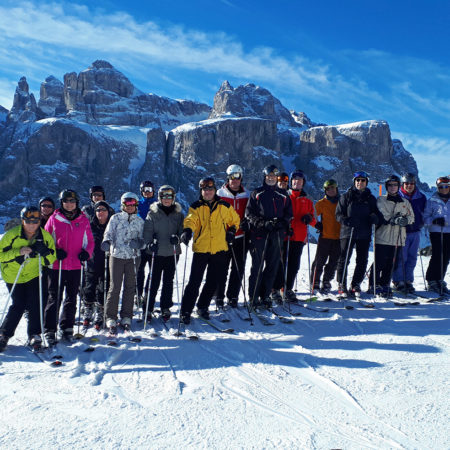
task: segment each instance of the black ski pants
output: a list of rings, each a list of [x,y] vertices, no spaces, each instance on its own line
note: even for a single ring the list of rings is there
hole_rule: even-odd
[[[151,275],[150,294],[148,312],[153,311],[156,299],[156,297],[162,277],[162,287],[160,299],[160,308],[163,309],[169,308],[173,306],[173,302],[172,298],[173,294],[173,285],[176,266],[174,256],[160,256],[156,255],[154,259],[152,272]],[[146,295],[143,307],[145,312],[146,308],[147,296]],[[179,256],[177,255],[176,261],[178,262]]]
[[[256,238],[252,239],[251,246],[252,265],[249,280],[249,290],[248,292],[250,301],[255,300],[259,297],[264,300],[269,296],[274,284],[281,258],[280,251],[280,243],[284,238],[284,231],[274,231],[269,233],[264,237]]]
[[[450,233],[442,233],[442,245],[441,242],[441,232],[430,232],[430,238],[432,249],[432,253],[426,275],[426,281],[436,281],[443,280],[447,271],[450,257]],[[442,263],[442,269],[440,268]]]
[[[85,270],[85,280],[83,292],[84,304],[91,306],[94,304],[104,305],[105,287],[105,274],[104,270],[100,269],[101,270]],[[106,292],[108,292],[109,286],[109,271],[107,271]]]
[[[347,268],[353,252],[353,248],[356,247],[356,264],[352,279],[351,286],[359,286],[362,282],[364,278],[367,266],[369,249],[371,238],[357,239],[352,238],[351,243],[349,237],[340,239],[341,253],[338,260],[337,271],[337,279],[338,283],[342,283],[344,268],[346,272],[346,276],[344,280],[344,286],[347,286],[347,277],[348,273]],[[347,250],[350,245],[347,263],[347,267],[345,267],[345,262]]]
[[[226,292],[226,297],[229,299],[238,299],[242,281],[244,275],[247,253],[249,246],[249,242],[248,237],[244,236],[234,240],[232,250],[230,249],[227,253],[227,261],[225,264],[226,273],[222,284],[218,285],[214,295],[217,299],[223,299],[225,295],[225,289],[229,265],[231,264],[231,269],[229,273],[228,284]],[[232,251],[233,251],[236,261],[234,260]],[[237,261],[237,267],[235,266]]]
[[[44,332],[56,332],[58,320],[61,330],[72,329],[74,325],[77,305],[77,295],[79,290],[80,284],[81,269],[77,270],[61,270],[61,285],[58,293],[58,276],[59,270],[52,269],[50,274],[49,289],[49,295],[47,305],[45,309],[44,324]],[[63,300],[64,289],[67,294]],[[62,302],[62,311],[60,316],[60,310]]]
[[[375,280],[377,286],[389,287],[391,282],[391,278],[393,271],[394,258],[395,259],[401,258],[402,247],[397,247],[388,245],[376,244],[375,249]],[[373,289],[373,265],[372,263],[369,276],[369,290]]]
[[[290,241],[289,246],[289,251],[287,264],[286,289],[291,291],[293,288],[296,276],[300,267],[301,256],[305,243],[301,241]],[[287,241],[284,241],[283,246],[282,256],[280,256],[280,262],[277,273],[276,279],[274,283],[273,288],[278,290],[284,287],[286,268],[286,261]]]
[[[226,270],[225,266],[227,259],[226,251],[222,251],[214,254],[208,253],[194,253],[193,256],[189,281],[185,289],[182,300],[181,311],[182,314],[191,314],[195,304],[198,295],[205,270],[207,269],[206,280],[197,303],[197,307],[201,309],[207,309],[209,306],[216,287],[218,283],[223,283],[223,279],[226,275]]]
[[[4,336],[8,338],[12,337],[25,311],[28,311],[28,319],[27,332],[29,337],[41,333],[39,301],[39,278],[37,277],[25,283],[16,283],[11,299],[11,304],[0,329]],[[9,292],[11,291],[13,284],[6,283]]]
[[[330,283],[335,275],[338,262],[341,251],[341,244],[339,239],[331,239],[319,237],[314,261],[311,268],[311,283],[319,287],[322,274],[323,273],[322,283]]]
[[[147,263],[150,271],[151,259],[152,261],[152,255],[147,253],[145,250],[141,252],[140,263],[137,274],[137,285],[138,295],[142,297],[143,293],[146,297],[148,292],[149,286],[149,277],[147,278],[147,282],[145,285],[145,292],[144,290],[145,270]]]

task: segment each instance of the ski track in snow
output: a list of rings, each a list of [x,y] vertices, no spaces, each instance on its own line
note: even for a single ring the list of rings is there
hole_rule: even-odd
[[[150,324],[159,334],[158,338],[149,336],[135,323],[135,334],[143,339],[135,344],[119,334],[117,347],[108,347],[106,335],[90,329],[85,339],[70,346],[58,344],[57,352],[63,356],[64,365],[58,368],[47,367],[20,345],[26,333],[23,320],[5,353],[0,355],[0,397],[4,411],[0,429],[0,445],[9,448],[174,448],[339,448],[354,449],[369,448],[442,449],[449,448],[444,429],[449,420],[449,331],[448,303],[401,307],[376,301],[375,309],[362,308],[354,301],[355,310],[345,310],[340,302],[322,303],[331,310],[323,313],[302,309],[302,315],[294,317],[284,312],[295,323],[286,325],[273,316],[274,327],[265,327],[255,317],[253,327],[231,311],[224,314],[231,319],[229,323],[213,322],[236,330],[232,335],[218,332],[205,323],[193,318],[191,327],[200,337],[199,342],[172,336],[156,318]],[[301,293],[308,290],[306,260],[304,256],[297,285]],[[5,284],[0,284],[0,312],[7,298]],[[90,344],[95,348],[94,352],[83,352]],[[240,316],[246,316],[246,309],[240,309]],[[98,336],[98,342],[90,342],[92,336]]]

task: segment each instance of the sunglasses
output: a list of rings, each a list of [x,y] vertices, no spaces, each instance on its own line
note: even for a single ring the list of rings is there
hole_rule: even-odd
[[[153,188],[151,187],[144,187],[143,190],[143,192],[153,192]]]
[[[405,182],[402,184],[407,185],[415,185],[415,182]]]
[[[367,182],[367,179],[365,178],[356,178],[355,181],[358,182]]]
[[[105,212],[108,210],[105,208],[98,208],[97,207],[96,212]]]
[[[171,194],[163,194],[159,196],[161,197],[159,198],[164,199],[172,199],[175,197]]]
[[[202,187],[202,190],[208,191],[212,191],[216,189],[215,188],[214,186],[205,186],[207,187]]]
[[[41,204],[41,208],[53,208],[53,205],[51,204]]]
[[[228,175],[228,179],[233,180],[240,180],[242,176],[239,172],[235,172],[237,173],[232,173]]]
[[[442,184],[444,185],[440,185],[439,184],[438,189],[446,189],[450,187],[450,185],[448,184]]]
[[[103,197],[103,193],[99,192],[94,192],[93,194],[92,192],[92,197]]]
[[[285,176],[278,176],[278,179],[277,177],[278,182],[287,182],[289,181],[289,177]]]
[[[65,203],[76,203],[76,199],[72,198],[66,198],[62,200],[64,204]]]
[[[40,223],[40,219],[38,218],[26,218],[24,219],[23,219],[26,224],[35,224]]]
[[[137,206],[138,203],[133,199],[129,200],[125,199],[123,203],[126,206]]]
[[[399,186],[398,183],[389,183],[388,182],[387,187],[397,187]]]

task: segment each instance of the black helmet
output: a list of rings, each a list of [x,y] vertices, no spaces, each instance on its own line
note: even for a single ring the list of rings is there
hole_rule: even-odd
[[[103,200],[106,200],[105,191],[103,187],[99,185],[95,185],[91,187],[90,187],[89,191],[89,195],[92,201],[92,194],[95,192],[101,192],[103,195]]]
[[[212,188],[216,189],[215,181],[214,178],[210,177],[204,177],[206,178],[202,178],[199,182],[199,189],[203,189],[209,187],[214,187]]]
[[[284,172],[280,172],[277,177],[278,182],[287,182],[289,181],[289,177],[288,173]]]
[[[39,208],[40,208],[42,203],[46,201],[51,203],[53,206],[53,208],[55,208],[55,204],[54,200],[50,197],[46,196],[47,197],[42,197],[39,201]]]
[[[26,206],[21,210],[20,214],[20,218],[27,221],[30,220],[32,224],[33,223],[39,223],[40,221],[40,213],[39,208],[38,208],[34,206]]]
[[[395,182],[397,183],[400,188],[400,179],[399,177],[395,175],[390,175],[385,181],[385,187],[387,190],[388,183]]]
[[[269,165],[265,167],[264,166],[263,173],[265,177],[271,173],[273,173],[277,177],[280,172],[279,170],[275,165],[271,164],[273,165]]]
[[[154,192],[154,185],[151,181],[147,180],[143,181],[142,181],[140,185],[140,190],[141,194],[146,190],[150,192]],[[151,190],[145,189],[146,188],[151,188]]]
[[[61,208],[62,206],[63,200],[73,198],[71,199],[75,199],[77,207],[78,207],[79,203],[79,197],[76,191],[70,189],[66,189],[62,191],[61,191],[59,195],[59,197]]]
[[[298,169],[297,169],[293,171],[290,176],[291,182],[292,184],[292,180],[295,178],[303,178],[304,182],[305,185],[306,183],[306,176],[302,170]]]

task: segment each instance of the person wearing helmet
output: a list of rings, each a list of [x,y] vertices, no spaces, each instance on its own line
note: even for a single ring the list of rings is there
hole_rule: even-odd
[[[336,209],[336,219],[341,225],[340,237],[341,251],[337,267],[337,274],[338,288],[340,295],[358,296],[361,291],[360,285],[364,278],[366,270],[372,231],[372,225],[376,225],[383,221],[383,217],[377,207],[376,199],[372,194],[368,187],[369,175],[364,171],[356,171],[353,177],[353,185],[344,194],[339,197],[338,203]],[[354,247],[356,247],[356,264],[351,283],[351,289],[347,292],[347,269]]]
[[[247,252],[249,245],[248,234],[242,229],[244,216],[250,193],[242,184],[243,174],[243,170],[241,166],[234,164],[228,167],[226,171],[227,176],[227,180],[223,186],[217,191],[217,195],[224,201],[228,203],[232,206],[239,216],[241,221],[241,227],[237,230],[233,244],[227,255],[226,272],[228,275],[228,268],[231,262],[231,269],[229,274],[228,283],[226,294],[229,306],[235,308],[238,306],[238,298],[242,279],[244,275]],[[222,284],[219,284],[214,295],[217,308],[222,308],[224,305],[224,297],[227,278],[226,276]]]
[[[277,184],[280,189],[287,190],[289,185],[289,175],[285,172],[280,172],[278,176],[277,177]]]
[[[45,335],[49,345],[55,344],[57,327],[59,321],[59,337],[69,342],[73,340],[73,328],[77,306],[77,296],[80,286],[82,264],[91,257],[94,247],[94,241],[89,221],[79,207],[79,198],[77,193],[70,189],[64,189],[59,195],[60,206],[49,219],[45,226],[45,230],[49,232],[55,240],[57,261],[52,265],[49,278],[49,292],[47,305],[45,309],[44,324]],[[61,283],[59,286],[59,270],[61,270]],[[66,291],[66,296],[63,300],[64,290]],[[62,309],[61,316],[59,312],[62,303]]]
[[[45,227],[45,225],[50,217],[53,213],[55,209],[55,204],[52,198],[50,197],[44,197],[39,200],[39,206],[41,217],[41,227]]]
[[[200,317],[208,319],[209,315],[208,308],[217,285],[223,283],[226,276],[227,253],[234,240],[235,235],[240,223],[239,216],[230,204],[221,199],[216,193],[216,187],[214,179],[209,176],[200,180],[199,185],[200,193],[199,200],[191,204],[183,224],[184,228],[180,240],[187,245],[193,236],[193,255],[189,280],[184,292],[181,303],[181,320],[186,324],[190,323],[190,317],[197,299],[197,312]],[[199,291],[205,270],[207,270],[205,283],[199,296]]]
[[[406,241],[402,251],[396,259],[395,268],[393,274],[393,284],[395,289],[404,292],[413,294],[415,291],[413,284],[414,280],[414,271],[417,261],[417,255],[420,243],[421,230],[424,225],[423,216],[427,200],[424,194],[420,192],[416,185],[416,178],[414,174],[406,173],[401,178],[401,187],[399,191],[399,195],[409,201],[414,211],[414,222],[406,227]]]
[[[120,313],[121,320],[120,324],[125,329],[130,329],[133,312],[133,302],[136,290],[136,276],[140,260],[141,251],[144,247],[143,235],[144,221],[137,213],[139,199],[137,195],[131,192],[126,192],[121,197],[121,205],[122,211],[113,215],[106,228],[101,246],[102,251],[110,253],[109,262],[110,283],[105,306],[106,324],[111,334],[117,334],[117,321],[120,293],[123,285],[122,303]]]
[[[147,297],[149,286],[149,277],[145,285],[145,291],[144,293],[145,270],[147,265],[150,271],[151,254],[148,254],[144,249],[141,253],[140,263],[137,275],[138,304],[139,308]],[[151,205],[155,203],[157,199],[154,194],[154,184],[150,181],[141,181],[140,187],[141,199],[140,197],[138,208],[138,215],[144,220],[147,218],[148,212]]]
[[[103,186],[95,185],[89,188],[89,196],[91,201],[89,205],[84,205],[81,209],[83,213],[87,216],[90,221],[95,217],[95,206],[96,202],[101,201],[106,201],[106,195]],[[109,215],[114,214],[114,209],[108,205],[109,211]]]
[[[28,322],[27,326],[28,344],[36,349],[40,347],[42,341],[41,336],[39,280],[39,257],[43,266],[47,266],[55,262],[55,244],[51,235],[40,227],[40,212],[38,208],[33,206],[28,206],[23,208],[20,215],[21,224],[7,231],[0,240],[0,262],[1,274],[11,295],[12,302],[0,328],[0,352],[4,351],[9,339],[13,336],[20,321],[25,311],[28,311]]]
[[[272,306],[271,292],[277,273],[280,260],[281,245],[289,229],[291,219],[293,215],[291,199],[285,190],[279,189],[277,185],[278,168],[274,165],[269,165],[263,169],[263,185],[252,192],[246,208],[245,216],[250,228],[251,251],[252,261],[251,271],[249,279],[249,296],[252,307],[264,306],[268,307]]]
[[[283,300],[280,292],[286,285],[285,299],[293,302],[297,300],[296,296],[293,290],[294,281],[300,266],[301,254],[307,238],[308,226],[315,226],[316,222],[314,215],[314,207],[312,201],[308,198],[304,188],[306,181],[306,177],[303,171],[299,170],[294,170],[291,175],[291,188],[288,192],[292,205],[293,217],[290,224],[290,236],[287,236],[283,243],[281,262],[278,268],[277,276],[275,280],[271,295],[272,300],[279,303]],[[286,242],[289,238],[289,251],[287,257],[286,254],[288,247]],[[287,274],[286,272],[285,264],[287,264]]]
[[[149,296],[144,298],[143,311],[148,310],[147,322],[151,320],[157,294],[162,276],[163,283],[160,298],[160,304],[161,316],[164,321],[169,320],[171,315],[170,309],[173,305],[172,297],[173,293],[173,284],[176,267],[177,262],[181,253],[180,237],[183,230],[184,215],[180,204],[176,202],[176,193],[174,188],[169,185],[162,185],[158,191],[158,201],[151,205],[144,224],[144,241],[146,245],[146,251],[148,255],[154,256],[151,277]],[[148,297],[149,302],[148,309],[146,305]]]
[[[341,225],[336,219],[336,209],[339,198],[338,185],[337,181],[333,179],[329,179],[324,182],[323,187],[325,196],[316,203],[315,207],[317,218],[321,217],[321,221],[317,221],[315,227],[320,234],[319,235],[315,258],[311,268],[312,284],[314,290],[319,289],[321,294],[328,294],[331,290],[331,282],[335,275],[337,264],[340,254],[340,231]],[[322,283],[320,284],[322,273],[323,273]]]
[[[391,295],[390,288],[393,265],[406,241],[406,227],[414,222],[414,212],[409,201],[399,195],[400,183],[400,179],[397,175],[392,175],[385,180],[386,195],[378,197],[377,202],[377,207],[382,214],[384,219],[380,224],[376,231],[375,238],[376,242],[375,249],[375,272],[376,292],[384,298],[389,298]],[[369,278],[369,293],[373,293],[373,274],[374,266],[372,265]]]
[[[449,201],[450,195],[450,177],[444,176],[438,178],[436,182],[437,190],[428,200],[424,213],[424,221],[429,230],[432,252],[428,268],[427,267],[426,278],[429,290],[436,292],[440,295],[444,294],[448,296],[449,290],[445,281],[445,276],[449,262],[450,254],[450,205]]]
[[[103,317],[105,286],[107,292],[109,285],[109,276],[105,281],[105,253],[101,248],[101,246],[106,228],[112,215],[111,211],[112,209],[106,201],[102,200],[94,203],[94,216],[90,221],[91,228],[95,244],[92,258],[87,261],[85,276],[85,282],[83,288],[83,298],[84,302],[83,317],[83,326],[87,328],[93,322],[96,329],[99,330],[103,324]]]

